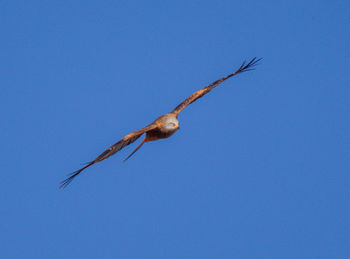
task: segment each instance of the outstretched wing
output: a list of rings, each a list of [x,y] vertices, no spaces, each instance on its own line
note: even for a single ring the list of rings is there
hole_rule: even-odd
[[[253,68],[261,59],[262,58],[258,59],[255,57],[246,64],[246,61],[244,61],[237,71],[218,80],[205,87],[198,91],[194,93],[185,100],[175,108],[172,112],[172,113],[176,115],[180,112],[187,106],[203,96],[209,92],[224,81],[231,77],[232,77],[240,73],[252,70],[254,70],[254,68]]]
[[[80,169],[70,174],[68,178],[61,182],[60,188],[64,188],[78,175],[84,170],[92,165],[105,159],[111,156],[126,146],[132,143],[137,140],[140,136],[148,131],[156,128],[158,126],[157,125],[153,123],[148,126],[127,135],[119,141],[113,145],[111,146],[92,161],[87,163],[87,165]]]

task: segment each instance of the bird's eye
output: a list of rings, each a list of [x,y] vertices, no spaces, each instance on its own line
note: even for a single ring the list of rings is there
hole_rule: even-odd
[[[175,123],[171,122],[168,124],[172,127],[175,127],[177,125]]]

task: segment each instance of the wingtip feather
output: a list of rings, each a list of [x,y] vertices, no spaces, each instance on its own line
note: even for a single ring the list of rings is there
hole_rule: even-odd
[[[95,163],[95,161],[91,161],[93,162],[90,162],[84,167],[80,169],[75,171],[72,173],[68,174],[69,177],[62,181],[60,183],[59,189],[63,189],[67,187],[77,175],[78,175],[84,170]]]

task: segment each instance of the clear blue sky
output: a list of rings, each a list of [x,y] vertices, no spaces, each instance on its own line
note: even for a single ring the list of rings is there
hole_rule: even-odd
[[[1,48],[0,69],[1,151],[0,198],[1,205],[0,238],[1,258],[350,258],[350,137],[349,105],[350,93],[349,1],[67,1],[16,1],[2,1],[0,10]],[[169,139],[147,144],[125,163],[121,162],[136,146],[129,147],[105,161],[90,168],[63,191],[58,189],[59,181],[127,134],[148,124],[158,116],[169,111],[195,91],[236,69],[245,60],[256,56],[264,58],[256,70],[231,79],[183,111],[179,117],[182,128]]]

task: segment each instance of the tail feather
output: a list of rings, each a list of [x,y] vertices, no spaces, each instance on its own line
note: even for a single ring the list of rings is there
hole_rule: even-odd
[[[123,160],[123,162],[127,161],[142,145],[146,142],[146,136],[143,140],[137,147],[128,157]]]

